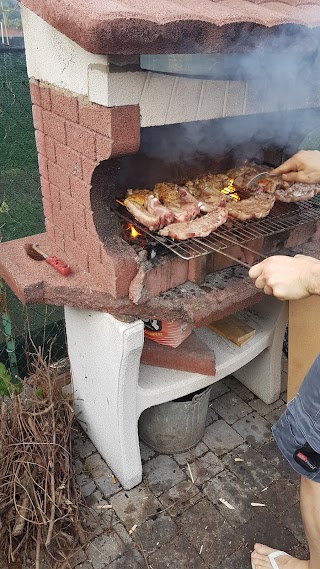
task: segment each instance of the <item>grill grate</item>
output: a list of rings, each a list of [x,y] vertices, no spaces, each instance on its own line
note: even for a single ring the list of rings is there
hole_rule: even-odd
[[[142,225],[134,219],[132,215],[123,206],[116,204],[112,208],[120,218],[135,226],[142,234],[148,235],[154,240],[158,242],[180,257],[187,260],[193,259],[214,252],[222,253],[232,245],[244,245],[253,239],[274,235],[307,223],[320,219],[320,195],[306,201],[288,204],[280,202],[276,202],[271,212],[266,218],[241,222],[236,220],[232,221],[232,225],[223,225],[207,237],[203,238],[191,238],[184,241],[175,241],[170,238],[160,236],[156,233],[148,230]]]

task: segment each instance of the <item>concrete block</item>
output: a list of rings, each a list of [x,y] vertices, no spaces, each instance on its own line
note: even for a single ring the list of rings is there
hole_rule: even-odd
[[[86,51],[65,35],[61,33],[47,23],[33,12],[26,8],[22,4],[21,9],[24,33],[24,39],[26,50],[27,70],[28,76],[54,85],[61,88],[67,89],[77,94],[88,95],[88,69],[89,65],[96,64],[108,65],[108,56],[104,55],[95,55]]]
[[[65,312],[68,346],[75,396],[75,407],[89,437],[103,458],[124,486],[130,488],[141,481],[141,465],[137,427],[136,394],[140,360],[143,342],[143,324],[140,320],[130,323],[121,322],[109,314],[66,307]]]

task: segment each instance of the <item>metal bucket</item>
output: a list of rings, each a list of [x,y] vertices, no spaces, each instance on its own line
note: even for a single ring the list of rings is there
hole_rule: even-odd
[[[139,421],[139,434],[141,439],[150,447],[161,453],[170,454],[182,452],[189,449],[197,444],[203,436],[208,408],[211,389],[212,385],[197,392],[170,402],[164,403],[145,410],[141,415]]]

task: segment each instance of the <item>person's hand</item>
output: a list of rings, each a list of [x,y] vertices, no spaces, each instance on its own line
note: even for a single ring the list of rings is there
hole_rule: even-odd
[[[313,294],[320,294],[320,261],[311,257],[300,255],[293,257],[282,256],[272,256],[253,266],[249,271],[249,275],[255,282],[256,287],[263,290],[268,295],[273,295],[280,300],[295,300],[305,298]]]
[[[320,182],[320,152],[315,150],[311,151],[302,150],[290,158],[277,168],[272,171],[272,174],[281,175],[282,179],[288,182],[297,182],[309,184],[318,183]]]

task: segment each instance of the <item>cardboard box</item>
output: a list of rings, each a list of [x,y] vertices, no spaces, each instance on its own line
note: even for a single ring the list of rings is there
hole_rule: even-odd
[[[181,344],[192,332],[192,325],[187,323],[169,322],[152,319],[150,320],[144,321],[144,335],[151,340],[161,344],[175,348]]]
[[[287,397],[289,401],[296,395],[306,374],[313,363],[319,351],[320,317],[320,297],[313,295],[307,298],[297,300],[289,301],[288,343],[288,374]]]

